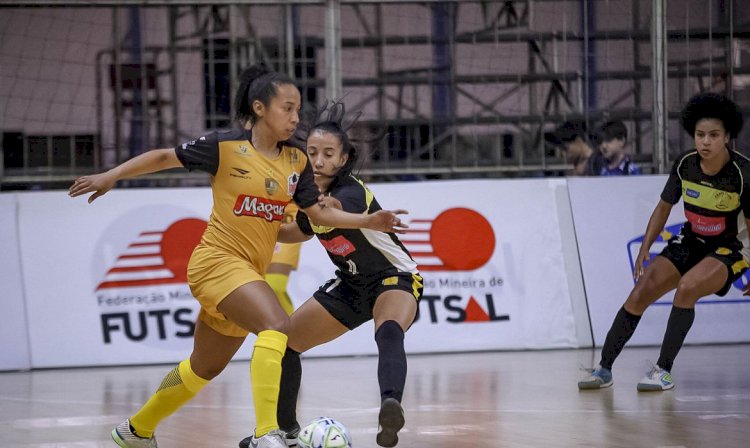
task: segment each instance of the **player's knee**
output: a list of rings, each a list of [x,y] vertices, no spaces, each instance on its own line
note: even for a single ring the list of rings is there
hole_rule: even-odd
[[[193,371],[197,376],[206,380],[212,380],[217,376],[223,371],[227,364],[226,362],[201,362],[199,363],[193,363],[191,367]]]
[[[289,316],[285,315],[283,316],[275,316],[268,319],[265,323],[264,328],[261,329],[261,331],[266,330],[271,330],[286,334],[288,333],[289,329]]]
[[[675,293],[673,303],[680,307],[692,307],[700,297],[697,291],[699,286],[698,282],[691,278],[683,277],[678,283]]]
[[[626,301],[626,309],[635,314],[641,315],[654,300],[652,300],[652,294],[649,294],[649,290],[648,285],[639,283],[633,290]]]

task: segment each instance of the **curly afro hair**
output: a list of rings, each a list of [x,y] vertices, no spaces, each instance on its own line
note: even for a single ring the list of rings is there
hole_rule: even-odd
[[[725,129],[731,138],[736,138],[743,126],[743,117],[738,105],[724,95],[709,92],[696,95],[689,100],[681,112],[681,123],[686,132],[693,136],[697,122],[703,119],[716,119],[722,122]]]

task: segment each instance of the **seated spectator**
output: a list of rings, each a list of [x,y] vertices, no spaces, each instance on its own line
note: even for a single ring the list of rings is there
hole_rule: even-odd
[[[555,136],[559,144],[561,144],[565,150],[566,160],[571,163],[574,167],[570,175],[594,175],[591,165],[592,159],[596,154],[589,141],[586,124],[584,120],[569,120],[560,125],[555,131]]]
[[[600,154],[591,163],[593,175],[606,176],[631,175],[637,175],[642,174],[642,168],[632,161],[630,156],[626,153],[627,139],[627,129],[623,122],[619,121],[609,121],[600,126],[597,133],[599,141]]]

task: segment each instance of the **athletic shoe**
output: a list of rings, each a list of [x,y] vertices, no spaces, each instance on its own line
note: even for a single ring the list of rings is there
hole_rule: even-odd
[[[637,385],[637,391],[662,391],[671,389],[675,386],[670,372],[663,369],[656,365],[652,365],[650,371],[644,376]]]
[[[154,436],[147,438],[140,437],[135,434],[130,424],[129,420],[126,420],[113,429],[111,435],[113,440],[122,448],[158,448],[157,442]]]
[[[613,384],[613,380],[611,370],[600,366],[599,367],[591,371],[589,376],[578,382],[578,388],[581,390],[585,390],[600,389],[609,387]]]
[[[398,441],[398,431],[403,428],[405,421],[403,410],[399,402],[393,398],[387,398],[382,402],[379,414],[379,433],[377,434],[376,441],[379,446],[386,447],[393,447],[397,445]]]
[[[286,448],[290,446],[296,446],[296,436],[290,441],[294,444],[289,444],[290,442],[283,431],[279,430],[274,430],[257,439],[254,434],[242,440],[239,444],[239,448]],[[299,432],[299,427],[297,427],[297,435]]]

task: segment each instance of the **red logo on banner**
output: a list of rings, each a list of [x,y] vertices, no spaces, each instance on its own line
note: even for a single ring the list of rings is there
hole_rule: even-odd
[[[188,261],[194,249],[200,241],[207,224],[204,220],[192,218],[177,221],[172,224],[164,231],[149,231],[141,232],[136,240],[130,244],[125,252],[119,256],[114,266],[108,271],[103,280],[97,287],[96,291],[110,288],[183,283],[187,282],[186,274]]]
[[[495,249],[495,235],[491,225],[484,216],[473,210],[466,208],[452,208],[442,212],[433,219],[417,219],[409,221],[410,229],[406,231],[402,241],[418,264],[418,270],[423,271],[469,271],[478,269],[489,261]]]

